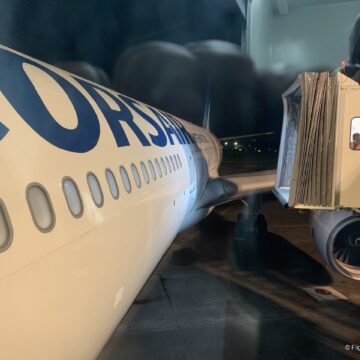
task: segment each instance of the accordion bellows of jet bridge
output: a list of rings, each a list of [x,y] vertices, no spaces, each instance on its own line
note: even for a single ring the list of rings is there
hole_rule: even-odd
[[[360,208],[360,194],[357,190],[358,185],[360,160],[360,141],[357,149],[353,139],[354,135],[360,134],[360,109],[359,94],[360,86],[356,81],[337,71],[320,73],[303,73],[284,95],[285,111],[277,177],[276,189],[287,196],[282,200],[288,203],[290,207],[312,209]]]

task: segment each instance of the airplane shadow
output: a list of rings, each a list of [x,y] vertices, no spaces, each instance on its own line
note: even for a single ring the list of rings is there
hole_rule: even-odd
[[[197,260],[208,261],[218,261],[225,260],[229,262],[239,270],[263,272],[269,270],[275,271],[294,278],[302,283],[309,283],[313,285],[329,285],[332,281],[331,276],[324,266],[284,238],[276,234],[267,231],[267,223],[264,216],[249,211],[244,214],[240,214],[236,222],[226,220],[221,214],[214,212],[207,217],[198,227],[201,234],[200,241],[196,246],[183,251],[182,255],[186,256],[186,263],[190,263]]]
[[[236,225],[233,240],[234,258],[235,256],[237,266],[246,270],[262,271],[273,270],[293,278],[301,282],[316,285],[328,285],[332,283],[331,276],[324,266],[284,238],[276,234],[267,231],[267,225],[264,216],[260,214],[257,218],[241,215]],[[248,227],[244,230],[244,224]]]
[[[360,324],[359,307],[345,300],[333,302],[330,304],[313,301],[299,286],[313,285],[326,286],[332,283],[331,276],[324,266],[284,238],[268,231],[265,217],[249,210],[239,215],[236,222],[226,220],[221,214],[214,212],[198,226],[200,240],[193,249],[196,254],[196,261],[207,263],[221,262],[228,265],[224,268],[212,269],[213,274],[224,281],[231,296],[225,308],[226,313],[223,328],[218,331],[222,333],[223,359],[233,359],[236,354],[243,354],[242,359],[282,359],[297,358],[300,353],[308,359],[328,358],[335,359],[348,359],[352,357],[342,351],[349,338],[355,341],[354,334]]]

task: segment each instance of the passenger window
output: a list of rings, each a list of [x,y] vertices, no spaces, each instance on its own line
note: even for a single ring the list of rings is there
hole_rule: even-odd
[[[4,251],[10,246],[12,239],[12,229],[8,215],[5,207],[1,201],[0,202],[0,252]]]
[[[146,167],[144,163],[142,161],[140,164],[142,171],[144,179],[147,184],[149,183],[149,175]]]
[[[126,191],[129,193],[131,192],[131,183],[126,170],[123,166],[120,166],[120,174]]]
[[[156,174],[154,166],[151,160],[149,160],[148,163],[150,170],[153,180],[156,180]]]
[[[175,172],[176,169],[175,166],[172,154],[170,157],[170,161],[172,166],[173,171]]]
[[[182,164],[180,156],[177,154],[177,156],[179,163],[179,164],[182,169]]]
[[[74,217],[79,217],[82,215],[83,211],[83,206],[82,202],[81,197],[76,184],[72,179],[68,178],[64,178],[63,181],[62,186],[63,184],[63,189],[66,201],[70,211]]]
[[[155,162],[157,170],[159,177],[162,177],[162,173],[159,161],[157,160],[159,159],[155,159]]]
[[[167,176],[167,170],[166,168],[164,159],[162,157],[160,158],[162,170],[165,176],[166,174]]]
[[[137,169],[136,164],[135,166],[132,162],[131,167],[131,168],[134,178],[135,182],[138,188],[142,187],[141,186],[141,181],[138,170]]]
[[[167,156],[165,157],[167,168],[170,174],[172,171],[171,166],[169,160]]]
[[[55,218],[53,209],[50,200],[49,196],[44,188],[41,185],[35,184],[29,187],[27,191],[27,199],[31,214],[34,222],[40,231],[47,232],[53,229],[55,222]]]
[[[109,188],[110,191],[112,196],[114,199],[118,199],[119,197],[119,189],[117,184],[116,179],[113,173],[110,169],[106,169],[106,171],[105,173]]]
[[[96,206],[100,207],[102,206],[104,201],[103,196],[103,195],[99,182],[97,178],[93,173],[89,173],[87,176],[87,180],[88,184],[93,200],[96,205]]]
[[[178,161],[176,155],[174,155],[174,159],[175,163],[177,169],[179,169],[179,166]]]

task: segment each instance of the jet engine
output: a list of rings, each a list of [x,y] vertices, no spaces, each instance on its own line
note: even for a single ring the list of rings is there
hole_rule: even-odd
[[[357,214],[350,210],[341,210],[337,211],[316,211],[312,212],[312,232],[316,245],[322,256],[330,267],[337,272],[343,275],[356,280],[360,280],[360,215]]]

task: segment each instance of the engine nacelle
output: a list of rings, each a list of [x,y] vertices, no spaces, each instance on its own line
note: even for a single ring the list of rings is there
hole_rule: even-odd
[[[325,260],[330,267],[337,272],[345,276],[353,279],[360,280],[360,216],[355,214],[350,210],[340,210],[338,211],[314,211],[312,214],[312,230],[314,239],[318,249]]]

